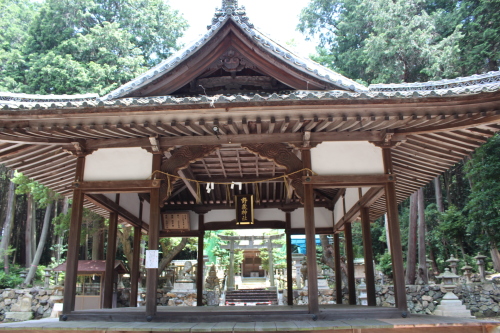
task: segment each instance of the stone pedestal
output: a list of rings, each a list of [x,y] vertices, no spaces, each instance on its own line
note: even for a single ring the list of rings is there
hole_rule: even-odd
[[[206,295],[207,305],[208,306],[219,306],[219,296],[218,292],[214,291],[207,291]]]
[[[192,281],[184,281],[180,280],[182,281],[176,281],[174,284],[174,286],[171,292],[173,293],[178,292],[191,292],[195,290],[196,290],[196,286],[194,282]]]
[[[435,312],[434,310],[434,315],[443,316],[455,317],[472,318],[476,317],[472,316],[470,311],[466,309],[466,306],[460,301],[456,295],[451,292],[447,292],[443,298],[440,305],[437,306]]]
[[[318,278],[318,289],[330,289],[328,285],[328,281],[324,278]]]

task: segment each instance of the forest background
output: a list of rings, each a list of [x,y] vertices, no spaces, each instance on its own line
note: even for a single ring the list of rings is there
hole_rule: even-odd
[[[0,92],[39,94],[74,94],[97,93],[101,96],[132,79],[169,56],[182,46],[177,42],[187,27],[187,22],[163,0],[0,0]],[[318,44],[314,60],[362,84],[414,82],[445,79],[499,70],[500,58],[500,0],[468,0],[462,1],[440,0],[313,0],[303,9],[298,29]],[[451,254],[474,266],[473,256],[479,251],[490,255],[489,269],[500,272],[500,180],[500,138],[495,136],[473,154],[437,178],[399,206],[408,283],[414,283],[419,260],[422,267],[426,254],[431,260],[433,274],[440,273]],[[71,203],[32,180],[0,166],[0,227],[3,235],[0,247],[0,259],[4,264],[4,271],[0,273],[0,287],[20,283],[18,270],[31,267],[26,283],[32,282],[38,267],[51,266],[64,261],[69,214]],[[86,211],[82,232],[81,259],[104,259],[106,219]],[[161,267],[166,267],[173,258],[191,258],[194,253],[194,239],[162,239],[161,248],[162,256]],[[390,264],[383,218],[372,224],[373,245],[379,268],[390,275]],[[118,259],[130,262],[132,230],[120,227]],[[355,257],[362,257],[361,229],[354,223]],[[321,255],[323,263],[329,265],[331,257],[325,250]],[[216,248],[215,252],[224,261],[224,253]],[[220,245],[217,240],[209,240],[213,247]],[[286,44],[293,48],[293,39]]]

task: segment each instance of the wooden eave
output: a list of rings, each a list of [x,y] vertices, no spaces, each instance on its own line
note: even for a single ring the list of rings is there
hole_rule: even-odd
[[[233,20],[229,19],[224,24],[210,40],[198,50],[169,70],[162,76],[151,82],[127,92],[123,97],[141,97],[170,95],[204,73],[208,67],[212,64],[230,48],[236,50],[258,67],[260,71],[297,90],[321,90],[336,89],[345,90],[325,80],[321,80],[289,65],[277,57],[262,49],[263,47],[251,39],[235,24]]]

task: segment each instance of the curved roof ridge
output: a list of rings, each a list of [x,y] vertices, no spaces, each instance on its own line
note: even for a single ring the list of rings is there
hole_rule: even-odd
[[[368,87],[370,92],[395,91],[407,91],[430,90],[438,90],[459,88],[473,86],[477,85],[494,84],[500,83],[500,71],[491,71],[491,72],[480,74],[476,74],[465,77],[459,77],[451,79],[446,79],[433,81],[423,82],[391,84],[372,84]]]
[[[3,102],[9,102],[7,101],[16,102],[54,102],[77,101],[84,101],[95,100],[99,98],[99,95],[95,93],[84,94],[70,95],[57,95],[49,94],[51,95],[30,94],[20,93],[0,92],[0,100]]]
[[[114,90],[101,98],[101,100],[110,100],[122,97],[132,90],[140,87],[158,78],[171,70],[179,63],[183,61],[208,42],[211,38],[222,26],[226,21],[231,20],[239,26],[246,35],[276,57],[295,68],[320,79],[331,83],[341,88],[353,91],[360,92],[368,91],[367,87],[354,81],[307,58],[298,56],[293,52],[284,47],[254,27],[246,15],[245,7],[237,7],[237,1],[233,0],[223,0],[223,9],[217,9],[215,14],[212,20],[212,24],[207,27],[208,31],[200,37],[158,64],[137,77]]]

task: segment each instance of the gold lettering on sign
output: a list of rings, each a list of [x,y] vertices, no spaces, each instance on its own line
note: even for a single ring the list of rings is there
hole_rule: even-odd
[[[254,219],[253,215],[254,215],[253,199],[253,195],[236,195],[235,198],[236,206],[235,204],[236,210],[236,220],[237,224],[254,224]]]

